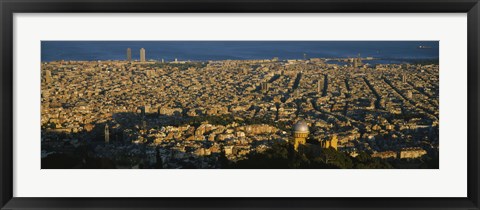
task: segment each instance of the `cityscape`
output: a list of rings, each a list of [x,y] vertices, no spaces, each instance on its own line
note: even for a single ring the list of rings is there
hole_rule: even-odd
[[[151,42],[131,41],[119,42],[97,41],[42,41],[41,86],[41,169],[439,169],[439,62],[437,41],[312,41],[308,42],[288,41],[271,42],[267,41],[244,42],[240,41],[165,41]]]

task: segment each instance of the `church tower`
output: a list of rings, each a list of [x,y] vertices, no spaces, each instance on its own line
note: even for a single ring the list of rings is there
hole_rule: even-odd
[[[108,124],[106,124],[104,132],[105,140],[105,144],[109,144],[109,129]]]
[[[333,135],[332,139],[330,141],[330,147],[331,147],[336,150],[338,150],[338,140],[336,135]]]
[[[332,148],[336,150],[338,150],[338,139],[336,135],[333,135],[331,139],[325,140],[321,142],[321,144],[322,148],[328,149],[326,148]]]
[[[293,130],[293,138],[294,136],[293,143],[293,147],[297,152],[299,146],[302,145],[306,144],[306,140],[309,134],[309,131],[308,126],[306,122],[302,120],[300,120],[294,125]]]

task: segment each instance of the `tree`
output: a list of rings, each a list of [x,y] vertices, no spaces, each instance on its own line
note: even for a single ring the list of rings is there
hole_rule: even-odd
[[[156,161],[155,168],[158,169],[162,169],[163,167],[163,161],[160,155],[160,152],[158,147],[156,150]]]
[[[376,169],[393,168],[388,162],[380,158],[373,158],[367,153],[363,151],[361,151],[358,156],[354,159],[355,168],[368,169]]]
[[[247,159],[239,161],[235,163],[232,163],[231,167],[233,168],[266,169],[282,169],[289,168],[289,158],[288,145],[285,143],[274,143],[271,148],[267,150],[262,153],[252,153],[247,156]]]

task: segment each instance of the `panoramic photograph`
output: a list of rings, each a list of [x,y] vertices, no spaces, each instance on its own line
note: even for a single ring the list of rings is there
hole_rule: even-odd
[[[439,41],[402,41],[393,41],[41,41],[41,169],[439,169]]]

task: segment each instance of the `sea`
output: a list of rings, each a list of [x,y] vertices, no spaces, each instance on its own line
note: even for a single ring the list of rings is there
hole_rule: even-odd
[[[126,60],[126,48],[131,48],[133,60],[138,60],[140,56],[140,48],[146,49],[146,60],[163,60],[167,62],[177,59],[182,61],[234,60],[263,59],[270,59],[277,57],[282,60],[289,59],[322,58],[372,57],[376,60],[365,61],[372,64],[381,63],[410,63],[425,60],[439,61],[439,41],[434,41],[41,41],[41,58],[42,62],[65,60],[76,61],[119,60]]]

